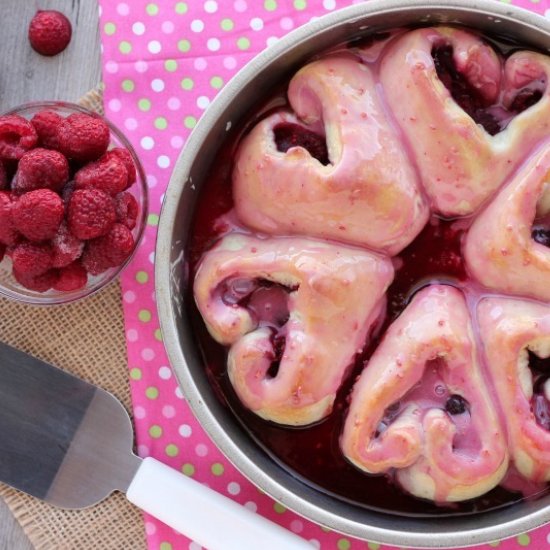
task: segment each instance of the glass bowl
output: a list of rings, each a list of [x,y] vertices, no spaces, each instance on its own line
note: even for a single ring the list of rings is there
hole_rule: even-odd
[[[83,113],[102,119],[110,129],[110,140],[109,149],[120,147],[127,149],[133,160],[136,170],[136,182],[125,191],[133,195],[139,205],[139,210],[135,226],[132,230],[135,245],[132,252],[121,265],[109,269],[98,275],[88,274],[88,279],[86,285],[77,290],[67,291],[61,291],[53,289],[43,292],[31,290],[18,283],[12,273],[11,260],[7,251],[0,263],[0,296],[6,297],[24,303],[36,305],[45,305],[66,304],[94,294],[115,279],[130,262],[138,246],[143,234],[146,222],[148,204],[146,179],[142,166],[131,144],[121,131],[108,120],[100,115],[76,104],[56,101],[43,101],[24,104],[3,113],[2,116],[15,114],[29,120],[37,113],[44,110],[55,112],[61,116],[66,117],[74,113]]]

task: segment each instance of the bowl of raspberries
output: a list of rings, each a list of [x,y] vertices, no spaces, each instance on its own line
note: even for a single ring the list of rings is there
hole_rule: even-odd
[[[106,119],[77,105],[60,102],[42,102],[23,105],[0,116],[0,294],[26,303],[37,304],[56,304],[67,303],[92,294],[113,280],[129,262],[143,233],[147,208],[147,189],[143,170],[133,149],[123,134]]]

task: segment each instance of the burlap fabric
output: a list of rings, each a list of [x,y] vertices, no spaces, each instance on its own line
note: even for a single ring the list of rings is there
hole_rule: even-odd
[[[120,287],[117,280],[95,295],[76,303],[63,306],[33,307],[0,298],[0,340],[52,363],[106,389],[118,397],[130,412],[130,396],[127,377],[126,350]],[[0,493],[34,546],[39,550],[85,550],[93,549],[110,550],[131,549],[140,550],[146,548],[141,512],[117,492],[93,508],[75,511],[61,510],[0,484]],[[101,88],[88,93],[80,102],[85,106],[102,113]]]

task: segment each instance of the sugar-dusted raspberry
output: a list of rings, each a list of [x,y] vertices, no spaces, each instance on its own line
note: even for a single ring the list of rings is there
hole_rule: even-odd
[[[30,122],[24,118],[18,115],[5,115],[0,117],[0,159],[6,159],[17,160],[21,158],[24,153],[36,145],[38,137],[34,128]]]
[[[93,188],[98,189],[112,196],[114,196],[123,191],[127,186],[128,174],[123,161],[115,154],[108,152],[97,161],[87,164],[75,174],[75,185],[76,189],[86,189]]]
[[[59,147],[58,133],[63,119],[60,115],[53,111],[44,110],[37,113],[30,121],[35,129],[38,136],[38,145],[49,149],[53,149],[57,150]]]
[[[13,223],[12,214],[12,209],[13,203],[10,192],[0,191],[0,243],[10,246],[12,246],[18,241],[18,233]]]
[[[67,292],[77,290],[85,286],[87,282],[87,273],[83,266],[77,260],[69,265],[59,270],[59,276],[53,287],[55,290]]]
[[[114,148],[108,152],[118,157],[124,164],[126,168],[128,174],[128,178],[126,188],[130,187],[134,183],[136,182],[136,168],[132,157],[130,153],[127,149],[123,148]]]
[[[119,194],[115,197],[117,221],[130,229],[135,227],[137,218],[139,211],[139,207],[136,199],[130,192],[124,192]]]
[[[82,254],[84,247],[84,242],[73,235],[69,230],[66,223],[62,222],[57,233],[52,239],[51,243],[54,255],[53,262],[53,267],[59,268],[67,266],[79,258]]]
[[[121,265],[131,254],[135,244],[133,236],[131,232],[126,226],[119,223],[115,223],[110,231],[104,236],[98,239],[99,244],[104,248],[106,257],[109,259],[113,267]]]
[[[69,168],[67,159],[57,151],[40,148],[36,148],[26,153],[21,157],[15,179],[12,186],[12,190],[21,193],[37,189],[44,188],[59,192],[67,182],[69,177]]]
[[[66,118],[61,124],[58,135],[60,151],[65,154],[68,158],[72,158],[78,161],[89,161],[96,160],[106,152],[110,139],[110,132],[106,123],[98,117],[82,113],[73,113]]]
[[[23,273],[13,270],[13,274],[17,282],[26,288],[38,292],[45,292],[51,289],[55,285],[58,278],[58,270],[54,269],[50,269],[44,273],[37,275],[31,275],[27,273]]]
[[[106,252],[99,239],[94,239],[87,242],[81,259],[82,265],[88,273],[95,276],[105,272],[112,267],[112,263],[106,255]]]
[[[44,273],[53,267],[53,252],[51,246],[46,243],[35,243],[27,241],[23,241],[15,246],[11,252],[13,270],[19,273],[34,276],[39,275]]]
[[[48,189],[39,189],[22,194],[13,204],[12,209],[12,218],[15,228],[24,236],[35,243],[53,238],[57,232],[64,216],[64,205],[60,196],[56,193]]]
[[[68,45],[71,39],[72,33],[72,28],[70,22],[65,15],[58,11],[52,10],[39,10],[32,19],[29,26],[28,35],[29,40],[33,49],[41,55],[52,56],[62,52]]]
[[[95,189],[81,189],[73,192],[68,205],[67,221],[69,229],[73,235],[80,239],[85,240],[96,238],[108,233],[112,227],[116,219],[115,204],[113,198],[102,191]]]

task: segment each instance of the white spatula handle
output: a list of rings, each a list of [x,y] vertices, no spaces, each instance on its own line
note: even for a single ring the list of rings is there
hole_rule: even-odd
[[[128,500],[155,517],[210,550],[296,550],[312,550],[312,545],[303,539],[224,496],[152,458],[145,458],[138,470],[127,491]]]

